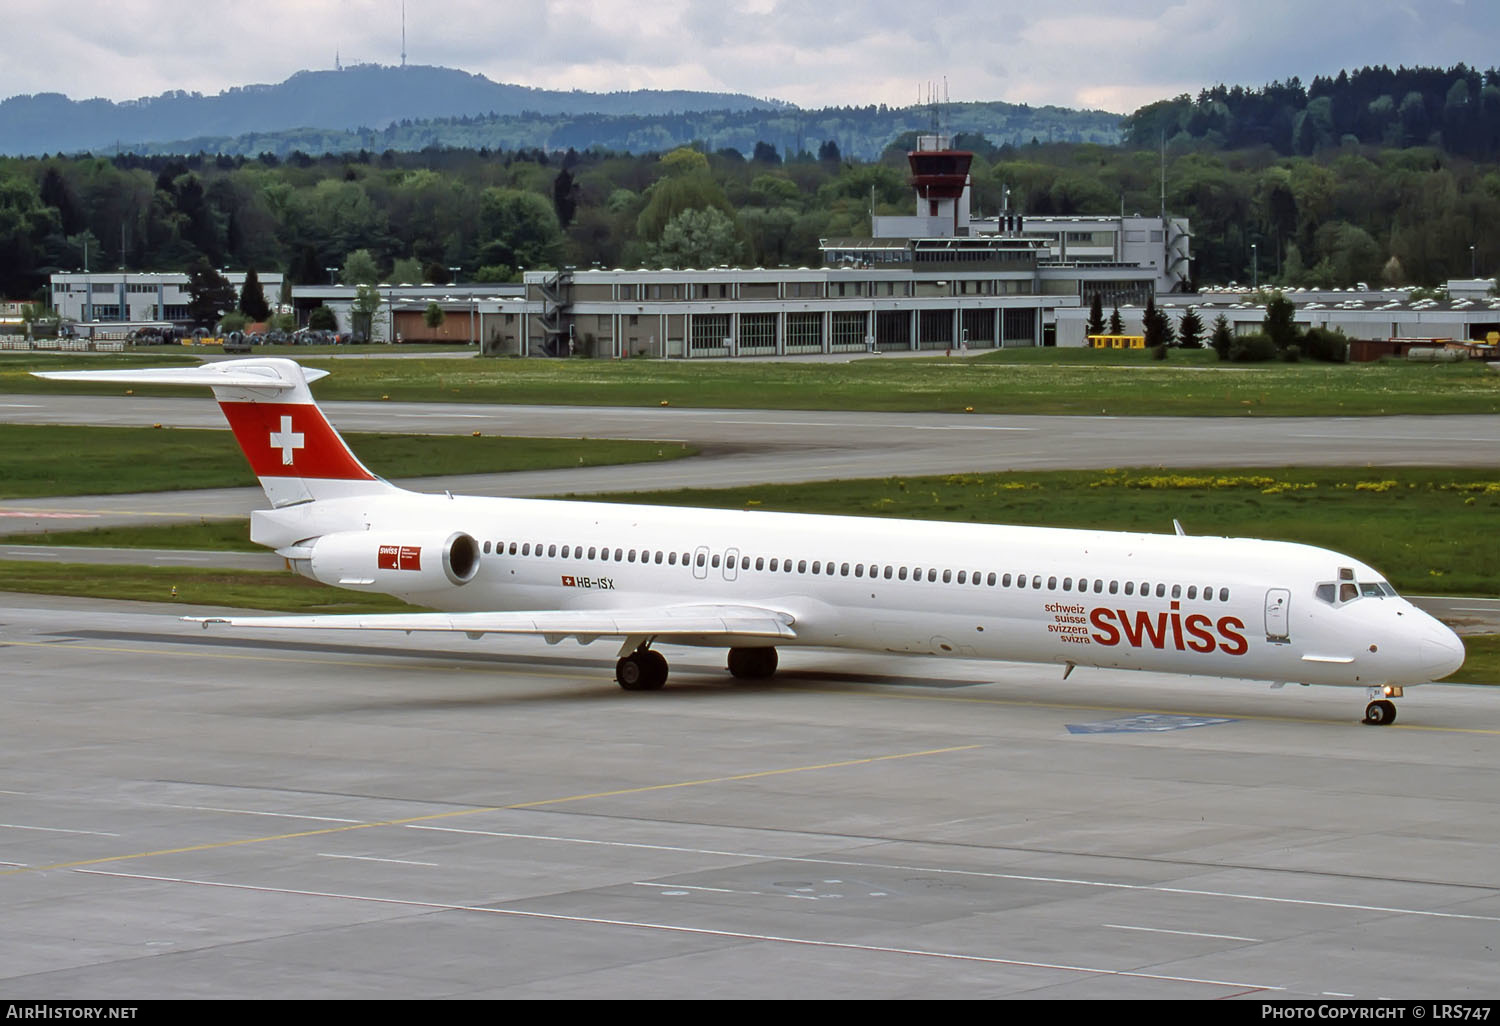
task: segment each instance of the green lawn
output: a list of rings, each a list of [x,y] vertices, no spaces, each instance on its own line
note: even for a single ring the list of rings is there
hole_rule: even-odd
[[[366,594],[333,588],[284,571],[243,571],[31,562],[27,561],[0,561],[0,591],[233,607],[312,614],[408,612],[417,608],[385,595]]]
[[[423,359],[304,360],[332,373],[313,388],[324,399],[644,406],[666,404],[685,407],[928,411],[1036,414],[1275,416],[1500,413],[1500,376],[1479,363],[1432,365],[1394,361],[1343,365],[1313,363],[1244,365],[1219,363],[1211,351],[1173,351],[1170,360],[1155,363],[1142,353],[1072,349],[1009,349],[967,358],[863,358],[850,363],[742,361]],[[122,387],[40,381],[28,375],[29,370],[84,366],[77,358],[0,354],[0,392],[123,392]],[[93,357],[86,366],[145,365],[151,362],[134,353],[126,357]],[[194,394],[155,386],[138,386],[140,394]]]
[[[0,424],[0,499],[249,486],[256,482],[229,430],[129,428]],[[682,444],[633,441],[351,433],[345,438],[371,471],[388,478],[503,472],[668,460],[693,454],[697,449]]]

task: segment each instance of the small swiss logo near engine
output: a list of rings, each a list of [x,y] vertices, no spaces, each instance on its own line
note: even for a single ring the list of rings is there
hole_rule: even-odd
[[[377,562],[378,569],[385,570],[421,571],[421,546],[382,545],[378,547]]]

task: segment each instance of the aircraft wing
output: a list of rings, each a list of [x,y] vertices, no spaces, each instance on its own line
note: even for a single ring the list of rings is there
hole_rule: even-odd
[[[602,637],[641,637],[670,643],[674,638],[758,638],[795,639],[791,614],[767,607],[715,604],[693,604],[625,609],[561,610],[498,612],[347,615],[187,617],[187,621],[209,625],[291,629],[429,631],[463,633],[476,638],[488,633],[542,636],[553,644],[571,636],[586,644]]]

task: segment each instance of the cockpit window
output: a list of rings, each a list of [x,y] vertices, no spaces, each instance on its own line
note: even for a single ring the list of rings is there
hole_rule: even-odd
[[[1332,605],[1340,605],[1362,598],[1374,598],[1399,597],[1395,589],[1383,580],[1356,582],[1344,576],[1341,569],[1341,580],[1337,582],[1325,582],[1315,585],[1315,595],[1319,600]]]

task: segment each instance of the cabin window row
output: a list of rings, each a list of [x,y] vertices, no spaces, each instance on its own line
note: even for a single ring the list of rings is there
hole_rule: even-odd
[[[935,583],[952,583],[994,587],[1148,597],[1229,602],[1229,589],[1224,587],[1109,580],[1093,578],[975,570],[960,570],[799,559],[683,552],[535,543],[495,542],[493,552],[503,555],[579,559],[748,571],[790,573]],[[483,544],[486,555],[492,550],[490,541]]]

